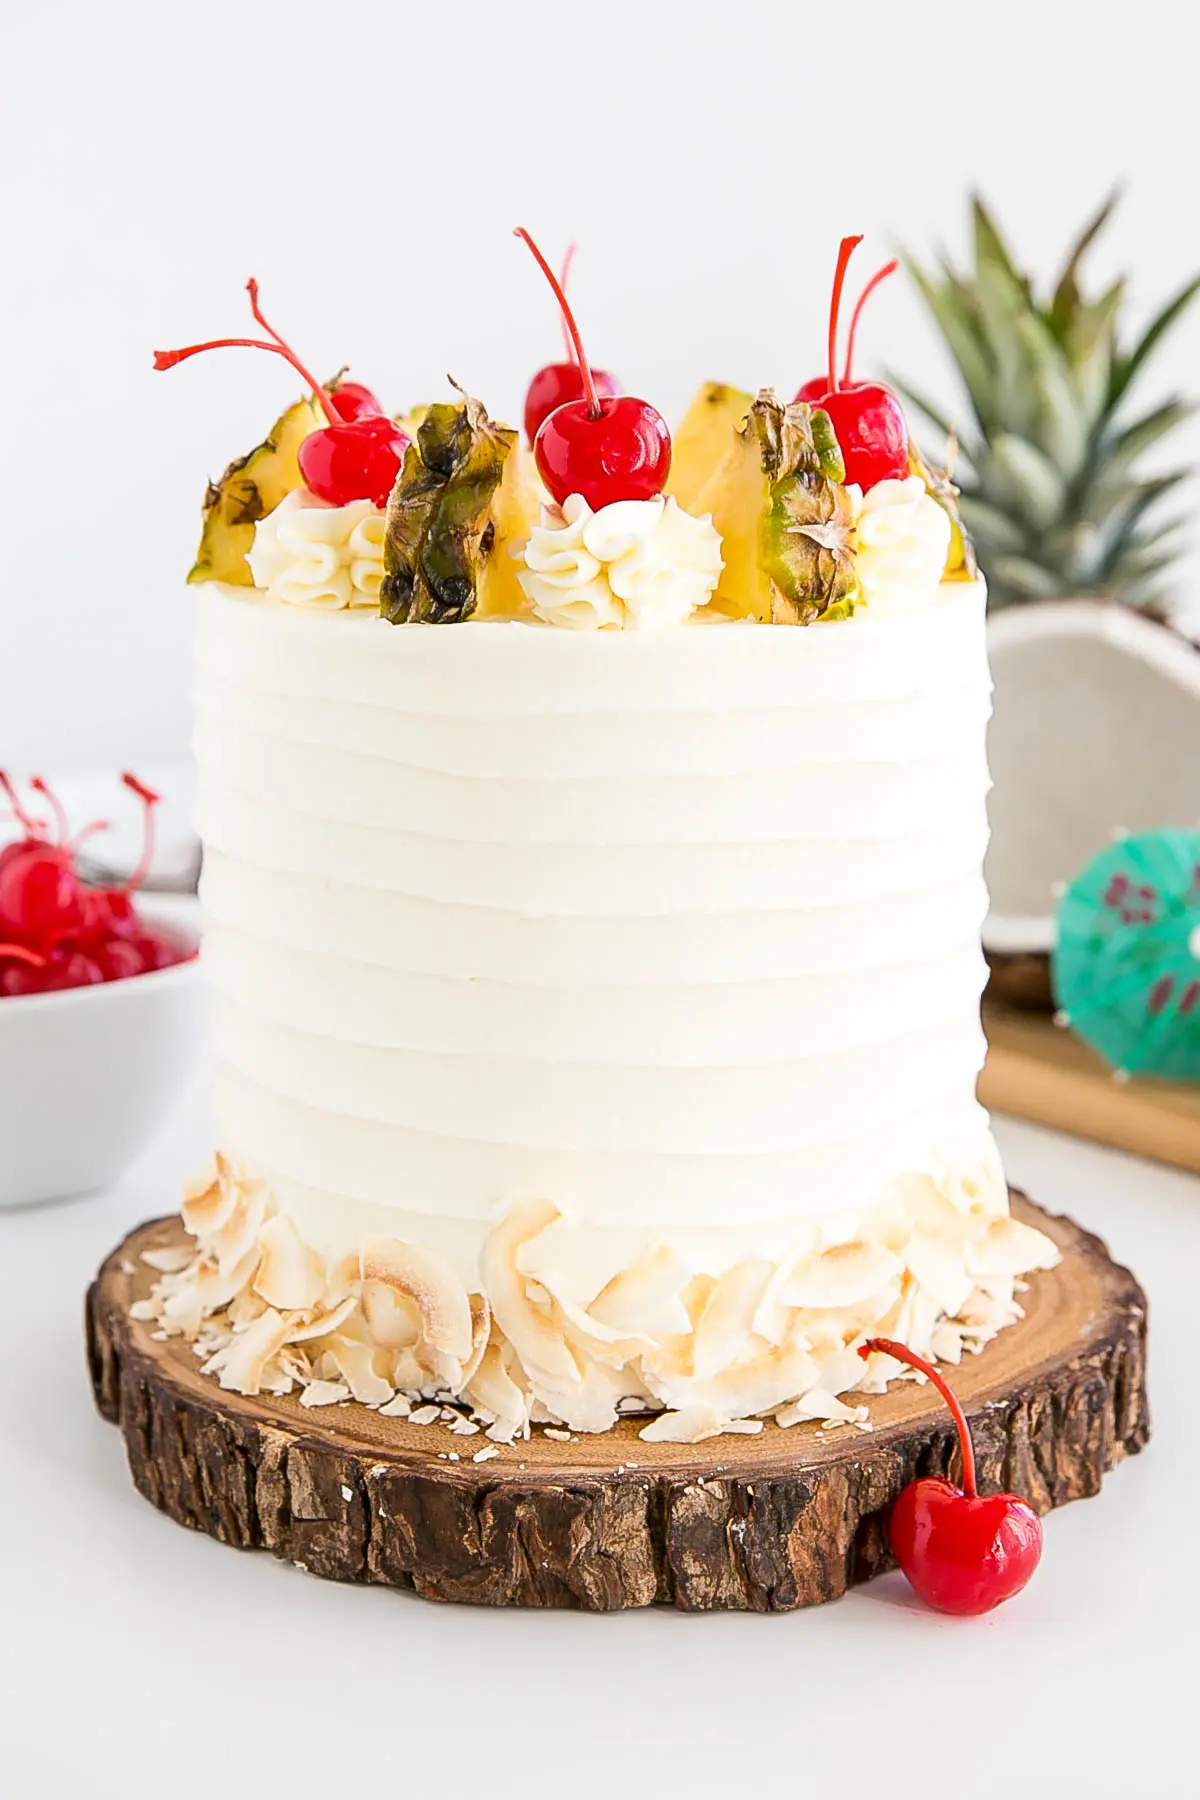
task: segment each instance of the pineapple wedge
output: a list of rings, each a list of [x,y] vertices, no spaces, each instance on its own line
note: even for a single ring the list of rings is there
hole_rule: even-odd
[[[209,484],[203,504],[203,531],[196,559],[187,582],[221,581],[239,586],[254,586],[246,555],[253,545],[255,525],[303,482],[297,458],[301,442],[326,421],[317,402],[310,397],[293,404],[276,422],[265,441],[248,454],[230,463],[219,482]]]
[[[673,435],[671,468],[665,489],[685,511],[697,511],[696,502],[727,451],[730,433],[746,418],[753,400],[749,394],[718,382],[707,382],[700,389]]]
[[[467,395],[461,404],[436,404],[427,409],[408,450],[388,504],[385,537],[386,574],[380,592],[381,612],[392,623],[419,621],[445,623],[492,615],[514,615],[526,610],[509,545],[529,535],[536,515],[536,500],[528,481],[515,430],[491,421],[480,403]]]
[[[964,581],[977,579],[979,568],[973,546],[962,523],[958,502],[958,490],[952,483],[947,472],[937,468],[922,457],[915,444],[909,440],[909,472],[921,476],[928,494],[948,513],[951,524],[951,537],[942,579]]]
[[[844,466],[828,414],[801,404],[785,405],[773,390],[761,390],[693,509],[710,515],[722,538],[723,572],[712,605],[717,612],[779,624],[801,624],[850,616],[857,593],[852,549],[853,513],[844,483]]]

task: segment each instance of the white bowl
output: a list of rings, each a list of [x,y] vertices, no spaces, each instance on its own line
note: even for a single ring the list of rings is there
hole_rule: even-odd
[[[0,997],[0,1208],[78,1196],[106,1187],[124,1171],[154,1135],[190,1070],[202,1032],[203,987],[199,963],[195,960],[166,969],[116,981],[42,995]],[[171,919],[171,930],[192,949],[196,943],[196,931]]]

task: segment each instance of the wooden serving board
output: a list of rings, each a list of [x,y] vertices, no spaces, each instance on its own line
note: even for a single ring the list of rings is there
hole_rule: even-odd
[[[1056,1026],[1049,1014],[1022,1011],[987,1002],[983,1008],[989,1051],[979,1085],[979,1098],[988,1109],[1051,1126],[1100,1143],[1194,1171],[1200,1171],[1200,1088],[1146,1078],[1120,1082],[1103,1061],[1069,1030]]]
[[[903,1381],[869,1402],[873,1429],[766,1426],[758,1436],[726,1435],[695,1445],[643,1444],[631,1419],[602,1435],[551,1439],[541,1429],[481,1463],[471,1459],[489,1440],[382,1416],[357,1404],[306,1410],[294,1399],[224,1393],[180,1340],[156,1341],[127,1311],[154,1279],[139,1254],[182,1241],[182,1226],[174,1217],[139,1227],[106,1261],[89,1293],[86,1312],[90,1369],[99,1410],[122,1431],[133,1480],[143,1495],[175,1520],[238,1548],[266,1550],[328,1578],[409,1588],[425,1598],[485,1604],[608,1610],[663,1601],[685,1610],[781,1611],[829,1600],[891,1565],[884,1527],[886,1507],[914,1475],[957,1470],[957,1445],[947,1410],[926,1387]],[[1041,1511],[1098,1492],[1103,1472],[1147,1442],[1149,1427],[1145,1382],[1146,1304],[1135,1277],[1112,1261],[1100,1240],[1014,1196],[1017,1213],[1053,1236],[1065,1254],[1057,1269],[1031,1277],[1024,1319],[951,1374],[974,1428],[981,1490],[1015,1489]]]

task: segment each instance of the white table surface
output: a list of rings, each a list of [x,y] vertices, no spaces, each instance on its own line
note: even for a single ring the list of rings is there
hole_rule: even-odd
[[[1100,1232],[1151,1295],[1153,1444],[1107,1479],[1103,1495],[1048,1518],[1044,1561],[1030,1591],[986,1620],[948,1621],[918,1608],[899,1575],[886,1577],[827,1607],[783,1616],[683,1616],[662,1608],[607,1616],[443,1608],[391,1591],[326,1584],[263,1555],[237,1554],[156,1514],[130,1486],[117,1433],[94,1413],[82,1356],[81,1297],[96,1265],[131,1224],[174,1206],[179,1181],[208,1151],[207,1101],[202,1077],[155,1147],[106,1198],[0,1217],[0,1792],[6,1799],[333,1795],[384,1778],[398,1795],[446,1793],[535,1794],[553,1780],[564,1794],[694,1795],[730,1778],[800,1796],[863,1791],[885,1796],[1116,1795],[1134,1777],[1157,1796],[1195,1733],[1200,1551],[1191,1535],[1200,1478],[1200,1432],[1194,1419],[1200,1263],[1200,1182],[1180,1174],[1003,1120],[998,1128],[1013,1180]]]

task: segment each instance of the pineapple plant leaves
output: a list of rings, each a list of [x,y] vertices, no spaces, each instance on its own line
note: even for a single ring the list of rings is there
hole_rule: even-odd
[[[1089,298],[1082,284],[1083,260],[1111,218],[1119,194],[1107,197],[1073,242],[1049,298],[1042,299],[1016,263],[989,209],[977,196],[972,205],[973,268],[959,271],[945,258],[933,272],[908,259],[914,281],[955,362],[969,406],[964,429],[956,431],[952,413],[893,376],[892,384],[941,437],[957,438],[961,459],[955,473],[964,523],[975,539],[995,605],[1069,595],[1108,596],[1137,605],[1163,606],[1165,583],[1178,552],[1177,519],[1164,518],[1158,507],[1191,473],[1148,474],[1141,461],[1196,412],[1192,402],[1177,394],[1138,414],[1131,395],[1147,364],[1200,293],[1200,276],[1184,285],[1131,343],[1121,333],[1126,284],[1120,279]]]

